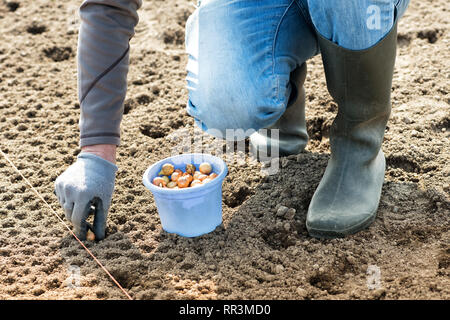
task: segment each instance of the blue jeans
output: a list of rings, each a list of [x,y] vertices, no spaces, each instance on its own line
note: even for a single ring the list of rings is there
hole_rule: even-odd
[[[375,45],[390,31],[393,25],[395,11],[398,17],[402,16],[409,4],[409,0],[235,0],[203,0],[187,21],[186,30],[186,49],[188,54],[187,75],[187,84],[189,95],[187,110],[201,128],[214,136],[230,139],[241,139],[262,128],[268,127],[279,119],[286,109],[292,89],[290,78],[291,72],[306,61],[319,53],[316,31],[326,38],[345,48],[353,50],[363,50]]]

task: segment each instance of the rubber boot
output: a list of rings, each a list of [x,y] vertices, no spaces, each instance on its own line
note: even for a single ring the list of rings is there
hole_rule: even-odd
[[[397,32],[396,21],[391,31],[373,47],[358,51],[345,49],[326,39],[318,34],[327,83],[328,90],[338,105],[338,113],[332,125],[330,133],[331,156],[322,179],[313,196],[308,210],[306,224],[309,234],[314,237],[323,238],[340,237],[355,233],[369,226],[375,220],[385,174],[385,159],[381,146],[391,109],[390,95],[396,54]]]
[[[267,128],[259,131],[250,136],[250,150],[257,159],[268,158],[273,157],[270,153],[273,147],[279,146],[278,156],[285,156],[300,153],[305,147],[308,141],[308,136],[306,128],[305,113],[305,91],[303,85],[305,81],[307,70],[306,63],[304,63],[293,71],[291,77],[291,82],[295,91],[294,97],[287,107],[285,112],[274,124]],[[278,136],[274,135],[272,129],[278,129]]]

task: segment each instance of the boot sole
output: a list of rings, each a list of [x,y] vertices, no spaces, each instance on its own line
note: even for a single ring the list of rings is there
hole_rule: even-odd
[[[341,238],[349,235],[354,234],[367,228],[373,223],[376,218],[377,214],[377,209],[374,213],[365,220],[359,224],[352,227],[348,229],[338,231],[313,229],[306,225],[308,232],[311,237],[322,239],[326,239]]]

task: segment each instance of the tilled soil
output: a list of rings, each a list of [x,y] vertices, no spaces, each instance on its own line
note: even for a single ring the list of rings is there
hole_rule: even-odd
[[[450,116],[449,100],[450,58],[448,49],[450,40],[448,6],[445,0],[413,1],[399,26],[398,53],[392,93],[393,107],[383,146],[387,161],[386,177],[377,218],[371,228],[343,239],[317,240],[308,236],[305,226],[308,205],[325,169],[329,155],[329,128],[338,108],[327,92],[320,56],[309,61],[306,85],[308,130],[311,138],[305,153],[281,159],[279,173],[268,176],[262,173],[262,165],[247,158],[243,164],[228,158],[229,174],[223,185],[223,224],[212,233],[196,238],[184,238],[162,230],[153,197],[141,182],[143,173],[149,165],[180,150],[179,138],[194,133],[192,120],[186,113],[184,30],[185,21],[194,8],[194,1],[176,0],[172,1],[144,1],[136,34],[132,41],[129,87],[122,126],[122,144],[118,153],[118,173],[105,241],[85,243],[132,297],[138,299],[450,299],[450,248],[449,244],[450,182],[449,150]],[[40,1],[23,0],[0,2],[0,147],[62,219],[66,219],[53,192],[54,180],[74,161],[78,152],[78,130],[79,106],[76,93],[77,7],[81,1]],[[127,299],[124,295],[6,161],[0,156],[0,299]],[[76,287],[67,284],[73,268],[80,270],[80,281]],[[199,133],[205,153],[211,145],[211,139]]]

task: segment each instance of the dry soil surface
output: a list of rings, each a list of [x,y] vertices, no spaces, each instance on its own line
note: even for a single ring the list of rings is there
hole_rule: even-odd
[[[129,87],[122,126],[122,145],[119,150],[116,188],[109,216],[106,240],[85,243],[134,299],[450,299],[449,192],[450,160],[449,145],[450,122],[449,93],[450,66],[449,45],[450,40],[448,2],[444,0],[413,1],[399,25],[398,54],[392,92],[393,107],[383,146],[387,161],[386,177],[377,219],[367,230],[343,239],[317,240],[308,236],[305,226],[307,207],[325,169],[329,155],[329,128],[338,108],[327,92],[320,56],[310,60],[306,85],[308,128],[311,138],[306,151],[299,155],[281,159],[281,169],[276,175],[265,176],[261,171],[261,164],[247,159],[243,164],[228,158],[229,174],[223,185],[223,224],[212,233],[196,238],[184,238],[162,230],[153,197],[141,182],[142,174],[150,164],[172,154],[177,134],[186,131],[194,133],[192,120],[185,112],[187,93],[185,86],[184,24],[194,9],[194,1],[174,0],[170,1],[144,1],[136,34],[132,41]],[[64,215],[53,192],[53,181],[75,160],[78,153],[78,130],[79,106],[76,93],[77,7],[81,1],[43,1],[20,0],[0,2],[0,147],[64,220]],[[5,160],[0,156],[0,299],[127,299],[123,294]],[[79,268],[81,277],[78,288],[66,285],[74,266]],[[206,152],[211,145],[210,138],[199,134]]]

